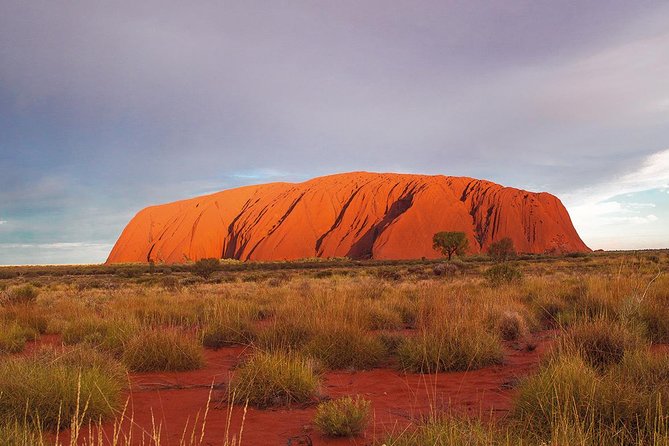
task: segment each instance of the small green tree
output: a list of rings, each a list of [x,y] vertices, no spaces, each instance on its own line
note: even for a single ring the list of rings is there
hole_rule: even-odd
[[[488,249],[488,253],[493,260],[503,262],[515,257],[516,253],[512,239],[509,237],[505,237],[491,244]]]
[[[468,240],[464,232],[439,232],[433,235],[433,248],[439,251],[444,255],[448,256],[448,260],[450,261],[453,254],[457,254],[459,256],[464,256],[469,246]]]

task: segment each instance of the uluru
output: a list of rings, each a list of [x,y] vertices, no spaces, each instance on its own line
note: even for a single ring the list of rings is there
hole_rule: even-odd
[[[566,209],[558,198],[548,193],[534,193],[474,178],[427,175],[354,172],[321,177],[300,183],[273,183],[235,188],[208,195],[145,208],[128,223],[109,255],[107,263],[153,262],[176,263],[208,258],[227,258],[243,260],[285,260],[316,257],[347,257],[355,259],[391,259],[434,258],[440,256],[432,247],[433,234],[440,231],[463,231],[469,240],[469,253],[485,252],[489,245],[505,237],[511,238],[517,251],[523,253],[584,252],[589,250],[577,233]]]

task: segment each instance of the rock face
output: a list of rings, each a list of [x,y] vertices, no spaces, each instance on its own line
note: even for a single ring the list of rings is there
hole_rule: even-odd
[[[440,256],[432,247],[432,234],[441,231],[463,231],[469,239],[470,253],[485,251],[490,244],[505,237],[511,237],[518,252],[529,253],[589,251],[574,229],[567,211],[557,197],[547,193],[533,193],[467,177],[456,177],[356,172],[316,178],[299,184],[275,183],[244,187],[143,209],[130,221],[109,255],[108,263],[155,261],[173,263],[212,257],[246,260],[278,260],[317,257],[340,257],[385,259],[432,258]]]

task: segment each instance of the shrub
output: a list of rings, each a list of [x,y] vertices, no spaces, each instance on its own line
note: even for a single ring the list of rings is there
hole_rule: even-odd
[[[493,260],[498,261],[506,261],[514,257],[515,257],[516,253],[512,239],[508,237],[504,237],[498,241],[491,244],[488,249],[488,253]]]
[[[183,333],[174,329],[159,330],[153,329],[139,332],[129,341],[122,355],[122,361],[131,371],[184,371],[198,369],[203,365],[203,356],[200,344]]]
[[[567,352],[574,351],[581,356],[586,363],[599,370],[603,370],[612,364],[619,363],[627,352],[631,351],[638,347],[640,343],[638,335],[619,323],[613,322],[603,319],[598,319],[591,322],[579,323],[571,328],[562,341],[562,348]]]
[[[31,338],[32,333],[30,330],[15,323],[4,325],[0,323],[0,354],[15,353],[23,351],[27,340]]]
[[[659,302],[652,302],[645,302],[640,309],[640,318],[645,327],[647,337],[648,337],[651,342],[660,343],[669,343],[669,303]]]
[[[350,437],[360,435],[368,424],[371,402],[358,396],[354,398],[350,396],[340,398],[321,403],[317,407],[314,423],[325,435],[333,437]]]
[[[32,424],[50,428],[61,427],[69,423],[71,418],[76,415],[82,420],[87,419],[96,421],[101,418],[108,418],[120,407],[126,380],[124,369],[117,363],[89,349],[76,349],[72,351],[62,351],[45,348],[32,357],[14,357],[0,362],[0,421],[27,421]]]
[[[429,330],[424,331],[415,337],[406,338],[397,349],[400,365],[405,370],[423,373],[432,373],[444,371],[454,371],[471,370],[501,362],[503,355],[501,345],[497,338],[483,330],[476,328],[453,327]]]
[[[319,388],[319,380],[314,371],[313,361],[293,354],[276,352],[272,353],[259,351],[252,355],[236,370],[230,385],[232,396],[236,402],[246,402],[260,408],[272,407],[295,404],[303,404],[313,401]]]
[[[201,259],[195,262],[192,267],[192,272],[197,275],[205,279],[209,278],[214,272],[220,270],[220,263],[219,259],[213,258],[204,258],[206,259]]]
[[[439,263],[433,267],[433,274],[436,276],[442,276],[451,277],[455,275],[460,271],[457,265],[451,262],[447,263]]]
[[[503,311],[499,317],[496,325],[497,331],[502,339],[508,341],[515,341],[527,335],[528,329],[525,319],[516,311]]]
[[[350,326],[337,326],[333,327],[325,327],[314,335],[304,348],[306,354],[319,360],[330,369],[343,369],[347,368],[360,369],[368,369],[374,367],[382,360],[386,353],[384,346],[378,338],[358,328]]]
[[[23,284],[25,285],[15,286],[10,288],[7,293],[7,299],[9,303],[21,304],[32,303],[35,301],[40,291],[34,286],[30,284]]]
[[[514,282],[519,282],[522,278],[522,272],[516,267],[507,263],[501,263],[503,264],[498,264],[491,267],[485,272],[485,276],[491,286],[497,286]]]

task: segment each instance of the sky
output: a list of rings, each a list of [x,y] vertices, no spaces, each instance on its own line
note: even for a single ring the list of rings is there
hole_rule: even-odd
[[[593,249],[669,248],[669,4],[665,1],[623,0],[367,1],[113,1],[0,0],[0,264],[102,263],[128,220],[143,207],[243,185],[275,181],[301,181],[321,175],[356,170],[470,176],[528,190],[552,192],[565,203],[582,238]]]

